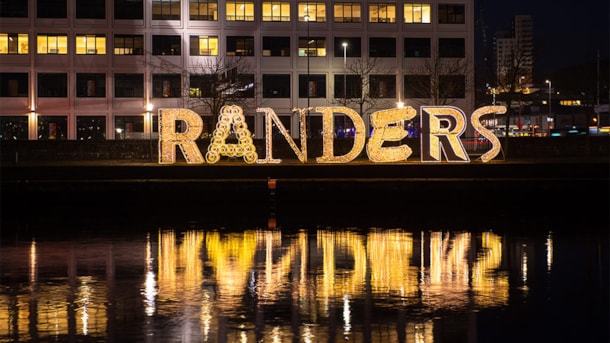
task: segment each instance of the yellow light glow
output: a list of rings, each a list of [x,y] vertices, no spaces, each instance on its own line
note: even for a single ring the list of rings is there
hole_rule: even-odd
[[[306,162],[307,158],[307,145],[305,119],[307,108],[295,109],[293,111],[299,111],[300,126],[300,133],[301,151],[296,145],[294,141],[273,109],[269,108],[258,108],[256,112],[261,112],[265,113],[265,128],[266,132],[265,137],[266,157],[264,159],[260,159],[255,162],[260,163],[279,163],[283,160],[273,158],[272,153],[273,136],[272,132],[273,122],[277,126],[282,135],[286,140],[301,162]]]
[[[211,143],[208,147],[208,151],[206,154],[206,161],[211,164],[218,162],[221,156],[236,157],[243,157],[244,161],[249,164],[254,163],[258,158],[251,134],[249,130],[241,107],[233,105],[222,106],[218,122],[212,136]],[[238,140],[238,144],[228,144],[226,141],[231,131],[231,126],[235,135]]]
[[[404,144],[397,146],[387,147],[383,147],[385,141],[389,141],[394,142],[399,141],[409,134],[404,128],[404,120],[409,120],[415,117],[417,114],[416,110],[411,107],[401,108],[378,111],[371,114],[371,118],[372,132],[367,145],[367,155],[372,162],[387,162],[404,161],[412,154],[412,150],[408,145]]]
[[[200,136],[203,129],[203,121],[199,115],[193,111],[188,109],[174,108],[169,109],[159,109],[159,164],[171,164],[175,163],[175,147],[179,146],[187,162],[191,164],[198,163],[203,163],[203,157],[195,142],[196,139]],[[186,129],[184,133],[176,133],[176,121],[182,120],[186,125]]]
[[[322,156],[315,159],[319,163],[346,163],[355,159],[363,149],[365,144],[365,127],[364,122],[358,113],[351,109],[346,107],[316,107],[314,111],[322,113],[323,123],[323,149]],[[341,156],[334,156],[334,117],[333,113],[342,113],[348,116],[353,122],[355,131],[354,138],[354,144],[351,150],[347,153]]]
[[[501,149],[501,144],[497,136],[492,132],[494,131],[489,130],[482,125],[479,119],[484,115],[489,114],[502,114],[506,112],[506,107],[502,106],[486,106],[478,109],[474,111],[471,117],[471,123],[475,129],[477,131],[484,137],[490,141],[492,145],[492,148],[481,156],[481,162],[487,162],[491,160],[497,156]]]

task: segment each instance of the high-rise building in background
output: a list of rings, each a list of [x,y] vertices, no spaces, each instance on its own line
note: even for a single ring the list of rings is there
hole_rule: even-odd
[[[495,58],[496,62],[496,79],[500,88],[506,88],[502,81],[507,79],[507,73],[515,72],[519,73],[515,79],[518,84],[516,88],[529,87],[533,86],[533,69],[534,65],[533,52],[534,45],[533,22],[531,16],[527,15],[518,15],[513,17],[511,30],[500,31],[496,32],[495,39],[496,54]]]
[[[218,116],[208,105],[214,97],[235,96],[245,100],[244,111],[249,130],[257,137],[265,136],[263,116],[255,110],[261,107],[273,108],[293,137],[298,137],[300,117],[293,112],[294,108],[346,105],[362,115],[368,129],[370,112],[403,104],[417,108],[421,105],[453,105],[470,114],[474,108],[474,0],[413,2],[377,1],[339,2],[327,0],[316,1],[118,0],[65,0],[43,1],[0,1],[0,133],[3,139],[30,140],[68,139],[73,140],[108,139],[136,139],[157,137],[158,108],[190,108],[203,117],[206,135],[214,132],[213,118]],[[322,131],[321,114],[311,110],[308,117],[309,133],[314,136]],[[350,121],[335,120],[336,135],[349,135]]]

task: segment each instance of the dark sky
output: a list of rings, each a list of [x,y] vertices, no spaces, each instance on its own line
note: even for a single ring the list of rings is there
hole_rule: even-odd
[[[474,11],[476,17],[483,20],[488,29],[490,40],[497,30],[510,30],[512,16],[523,14],[532,15],[535,41],[535,74],[543,78],[549,77],[559,69],[589,62],[596,63],[598,48],[602,59],[608,59],[610,36],[610,0],[475,0],[478,8]]]

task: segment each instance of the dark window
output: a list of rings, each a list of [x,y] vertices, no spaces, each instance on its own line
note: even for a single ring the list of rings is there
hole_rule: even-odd
[[[114,36],[114,55],[143,55],[144,49],[144,39],[143,35],[138,35],[118,34]]]
[[[396,57],[396,47],[395,38],[377,37],[371,37],[369,40],[369,57]]]
[[[76,18],[81,19],[105,19],[105,0],[76,0]]]
[[[209,21],[218,21],[218,5],[217,0],[189,0],[189,16],[190,20]]]
[[[138,97],[140,98],[144,96],[144,78],[143,74],[115,74],[114,80],[115,84],[115,98],[128,97]]]
[[[323,37],[300,37],[298,43],[298,52],[299,56],[322,57],[326,56],[326,39]]]
[[[300,74],[299,77],[299,98],[326,98],[326,79],[325,75],[313,74],[308,75],[306,74]],[[307,85],[309,80],[309,86]]]
[[[405,75],[404,80],[405,98],[430,98],[431,82],[429,75]]]
[[[438,4],[438,24],[465,24],[465,6],[462,4]]]
[[[67,97],[67,73],[38,73],[38,97]]]
[[[245,74],[239,75],[235,72],[230,72],[225,74],[191,74],[189,77],[189,97],[194,98],[210,98],[221,97],[218,93],[223,92],[223,97],[230,98],[254,98],[255,91],[254,86],[254,74]]]
[[[180,20],[180,13],[181,9],[180,0],[152,0],[152,20]]]
[[[144,116],[115,116],[115,139],[119,140],[126,139],[140,139],[144,137]]]
[[[263,75],[263,98],[290,98],[290,84],[290,74],[283,74],[281,75]]]
[[[164,97],[181,97],[181,74],[153,74],[152,78],[153,84],[153,97],[159,98]]]
[[[114,0],[114,15],[115,19],[143,19],[143,0]]]
[[[0,3],[0,17],[9,18],[27,18],[28,14],[28,1],[20,0],[2,0]]]
[[[346,57],[361,57],[361,42],[360,37],[334,37],[334,57],[344,57],[344,51],[343,44],[347,43],[345,50]]]
[[[249,98],[254,98],[255,94],[254,81],[254,74],[242,74],[238,75],[236,85],[235,83],[234,88],[238,97]]]
[[[76,93],[77,97],[105,97],[106,92],[105,91],[106,75],[103,73],[76,73]]]
[[[67,116],[38,116],[38,140],[67,140]]]
[[[216,75],[214,74],[191,74],[189,77],[189,96],[193,98],[209,98],[213,97],[214,92]]]
[[[465,98],[465,76],[461,75],[441,75],[439,79],[439,94],[441,98]]]
[[[430,43],[430,38],[404,38],[404,57],[426,58],[431,56],[430,49],[431,44]]]
[[[227,50],[226,54],[229,56],[254,56],[254,38],[250,36],[227,36]]]
[[[371,98],[396,98],[396,77],[393,75],[370,75],[369,77],[370,79],[369,90]]]
[[[28,116],[0,116],[0,140],[28,140]]]
[[[0,73],[0,97],[28,97],[28,92],[29,86],[28,73]]]
[[[153,55],[181,55],[181,37],[177,35],[153,35],[152,39],[153,47]]]
[[[106,116],[77,116],[76,122],[77,130],[77,140],[106,140]]]
[[[461,58],[465,57],[465,42],[463,38],[439,38],[439,57],[456,58]]]
[[[334,93],[334,97],[340,99],[346,98],[347,99],[356,98],[360,98],[362,95],[362,80],[360,75],[347,74],[334,74],[334,82],[335,86]]]
[[[263,56],[283,56],[287,57],[290,56],[290,37],[263,37]]]
[[[37,18],[67,18],[67,0],[37,0]]]

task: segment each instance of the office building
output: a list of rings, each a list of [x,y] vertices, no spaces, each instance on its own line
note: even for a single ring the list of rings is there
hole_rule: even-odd
[[[370,113],[402,104],[417,108],[422,105],[453,105],[470,115],[474,108],[474,0],[434,0],[423,3],[388,1],[330,1],[104,0],[8,0],[0,2],[0,116],[2,139],[45,140],[144,139],[157,136],[157,113],[160,108],[190,108],[204,118],[204,136],[214,131],[211,100],[229,95],[240,99],[249,129],[257,138],[264,136],[264,120],[257,108],[273,108],[293,137],[298,137],[299,117],[294,108],[346,105],[361,114],[368,126]],[[308,116],[309,135],[316,136],[321,132],[320,112],[311,111]],[[349,135],[350,122],[338,115],[335,127],[337,135]]]

